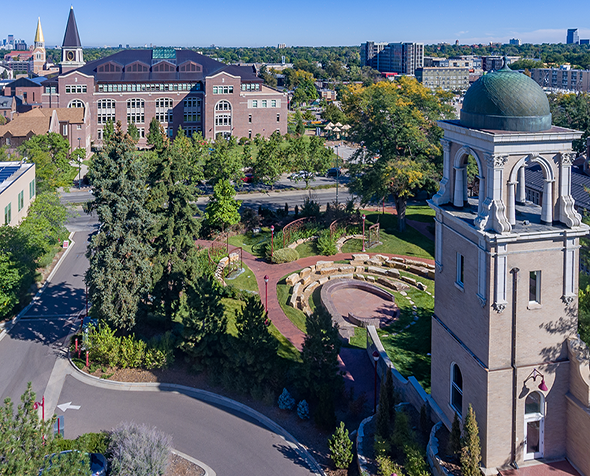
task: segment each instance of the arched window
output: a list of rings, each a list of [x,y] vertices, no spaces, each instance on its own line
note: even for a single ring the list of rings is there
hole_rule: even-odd
[[[101,99],[97,101],[97,124],[106,124],[109,120],[114,123],[116,118],[115,111],[115,101],[111,99]]]
[[[543,404],[543,397],[540,393],[535,391],[530,393],[526,398],[525,403],[525,415],[529,416],[530,415],[543,415],[544,411]]]
[[[524,459],[529,460],[543,457],[544,437],[544,398],[541,393],[536,391],[528,394],[525,400],[525,414],[524,418],[525,422],[525,450]]]
[[[230,102],[223,100],[217,103],[215,107],[215,111],[231,111],[232,109]]]
[[[156,118],[159,122],[164,123],[169,123],[173,122],[173,100],[170,98],[160,98],[156,100]]]
[[[462,409],[463,387],[462,375],[460,370],[457,364],[453,363],[451,369],[451,405],[458,414],[460,418],[462,415]]]
[[[145,101],[142,99],[128,99],[127,102],[127,124],[136,123],[145,123]]]
[[[71,101],[70,102],[67,107],[70,108],[83,108],[85,107],[84,102],[78,99],[75,99]]]

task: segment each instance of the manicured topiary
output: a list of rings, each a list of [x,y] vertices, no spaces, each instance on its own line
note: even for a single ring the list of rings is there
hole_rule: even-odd
[[[286,263],[298,260],[299,259],[299,255],[297,251],[293,249],[289,248],[284,248],[282,249],[274,250],[273,255],[271,261],[276,264]]]
[[[292,410],[295,405],[295,401],[293,397],[291,395],[285,387],[283,391],[278,400],[278,405],[280,409],[287,410]]]
[[[300,419],[304,420],[310,418],[309,411],[309,407],[306,401],[307,400],[301,400],[297,406],[297,413]]]

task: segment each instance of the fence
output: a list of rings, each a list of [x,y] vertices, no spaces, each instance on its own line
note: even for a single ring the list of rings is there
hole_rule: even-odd
[[[282,231],[283,235],[283,248],[290,244],[292,235],[299,230],[304,227],[307,223],[315,221],[315,217],[305,217],[293,221],[288,224],[284,227]]]
[[[345,235],[348,227],[352,225],[360,225],[360,220],[355,216],[350,216],[348,217],[340,218],[335,220],[331,223],[329,227],[331,240],[334,240],[334,236],[339,226],[343,224],[345,225],[343,228],[343,234]]]
[[[370,248],[380,243],[379,242],[380,227],[379,223],[377,223],[369,227],[368,240],[367,248]]]

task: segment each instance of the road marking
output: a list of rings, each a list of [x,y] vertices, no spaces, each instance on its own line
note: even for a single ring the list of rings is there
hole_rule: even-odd
[[[81,408],[80,407],[79,405],[74,405],[70,404],[73,402],[68,402],[57,406],[60,410],[64,412],[69,409],[77,410]]]

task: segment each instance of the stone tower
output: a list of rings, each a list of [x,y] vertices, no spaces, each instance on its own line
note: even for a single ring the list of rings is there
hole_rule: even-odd
[[[85,63],[83,59],[83,51],[80,40],[73,8],[73,5],[70,10],[63,41],[62,48],[62,54],[60,66],[62,74],[71,70],[83,66]]]
[[[39,17],[32,52],[32,63],[33,73],[37,75],[41,75],[43,71],[46,61],[46,57],[45,42],[41,25]]]
[[[566,398],[570,384],[570,364],[567,341],[577,335],[577,305],[579,258],[579,238],[589,231],[574,208],[571,190],[572,141],[581,137],[581,132],[552,126],[548,100],[542,89],[526,75],[504,68],[481,77],[465,94],[460,121],[443,121],[438,124],[443,128],[444,171],[439,191],[429,203],[436,213],[435,223],[436,297],[432,328],[432,396],[451,422],[456,412],[462,419],[471,403],[476,413],[482,445],[482,464],[487,474],[497,474],[495,468],[536,459],[559,459],[568,456],[567,441],[568,415]],[[541,167],[544,183],[542,197],[526,197],[525,168],[530,166]],[[477,167],[478,190],[468,194],[467,160],[473,160]]]

